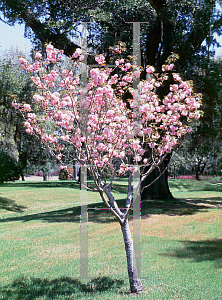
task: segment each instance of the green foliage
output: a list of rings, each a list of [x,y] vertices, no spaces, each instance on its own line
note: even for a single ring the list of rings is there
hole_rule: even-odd
[[[20,166],[16,161],[16,160],[9,156],[5,151],[1,150],[0,151],[0,182],[2,183],[6,181],[11,181],[18,180],[20,175],[21,170]]]
[[[27,174],[32,174],[36,171],[42,171],[44,178],[47,179],[48,174],[53,168],[55,164],[56,160],[51,154],[49,150],[40,140],[40,139],[34,136],[26,136],[26,138],[24,142],[23,150],[24,152],[20,154],[20,161],[24,161],[24,172],[29,173]]]
[[[0,118],[1,116],[0,125],[0,146],[5,148],[10,155],[18,159],[22,171],[29,172],[29,168],[30,166],[36,170],[41,170],[45,176],[52,167],[54,162],[49,152],[35,136],[31,136],[25,132],[24,121],[21,115],[16,111],[12,105],[14,98],[19,103],[24,101],[31,104],[35,112],[35,108],[32,102],[32,96],[35,90],[32,83],[26,73],[22,68],[18,58],[22,56],[23,54],[15,50],[10,51],[2,54],[0,61]]]
[[[132,45],[132,25],[125,22],[147,22],[141,26],[142,30],[142,35],[141,35],[146,64],[162,65],[171,52],[179,53],[183,62],[188,58],[192,60],[193,55],[198,53],[203,41],[210,36],[210,25],[212,33],[216,33],[220,34],[222,22],[220,10],[217,10],[216,1],[203,0],[201,1],[191,1],[185,0],[173,1],[157,0],[144,1],[140,0],[112,1],[91,1],[74,2],[69,0],[61,1],[48,0],[28,1],[23,0],[15,1],[11,1],[3,0],[0,5],[0,9],[3,13],[5,19],[9,24],[13,24],[17,21],[26,23],[26,35],[33,38],[32,28],[34,35],[43,45],[47,42],[52,42],[56,48],[64,49],[67,55],[72,55],[74,50],[78,45],[73,42],[73,38],[79,37],[77,22],[88,22],[89,38],[90,47],[103,52],[120,40],[125,41],[128,45]],[[211,43],[216,44],[213,38]]]
[[[12,104],[15,97],[18,102],[26,101],[30,104],[32,97],[33,87],[28,77],[21,67],[18,58],[22,53],[12,49],[12,50],[1,54],[0,61],[0,145],[6,149],[10,156],[14,157],[19,158],[20,162],[21,167],[25,167],[25,160],[20,160],[23,155],[24,159],[27,155],[27,153],[24,155],[23,153],[27,144],[24,140],[26,139],[26,134],[23,123],[24,123],[22,116],[16,112]]]

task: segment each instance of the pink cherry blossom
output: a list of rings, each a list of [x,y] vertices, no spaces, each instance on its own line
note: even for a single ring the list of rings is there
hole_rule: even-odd
[[[173,69],[174,65],[175,64],[171,64],[169,65],[165,68],[169,71]]]
[[[194,94],[190,83],[182,80],[179,74],[172,74],[175,84],[171,85],[169,93],[162,99],[155,93],[168,77],[168,71],[172,70],[173,64],[163,66],[164,73],[160,75],[156,73],[154,67],[147,66],[146,71],[148,75],[146,80],[140,81],[138,88],[139,94],[136,99],[133,87],[134,77],[139,78],[141,72],[136,69],[132,62],[119,57],[120,49],[115,50],[116,68],[119,68],[121,75],[111,73],[113,69],[105,66],[105,59],[104,55],[97,55],[95,59],[102,67],[90,69],[88,87],[80,90],[80,77],[75,75],[75,66],[78,70],[80,62],[83,58],[82,50],[78,48],[74,53],[71,60],[73,70],[64,68],[60,62],[63,52],[54,48],[52,44],[46,47],[47,57],[46,61],[38,54],[33,65],[23,58],[19,59],[22,65],[31,74],[31,78],[38,90],[33,97],[34,102],[43,113],[34,114],[30,112],[32,107],[28,104],[22,104],[20,109],[26,120],[25,126],[29,133],[35,133],[41,135],[43,142],[47,144],[55,155],[62,161],[65,157],[62,152],[66,145],[71,145],[74,149],[80,164],[94,165],[102,169],[112,164],[113,159],[121,160],[120,171],[122,175],[127,170],[133,171],[134,167],[130,169],[130,163],[143,163],[152,165],[152,158],[144,159],[145,149],[144,145],[150,148],[154,160],[177,147],[179,139],[190,130],[192,121],[200,118],[200,97]],[[122,96],[127,90],[133,97],[128,104],[124,103]],[[53,130],[49,134],[46,129],[52,125]],[[134,108],[133,113],[128,107]],[[53,64],[48,68],[48,63]]]
[[[13,105],[15,109],[19,109],[20,105],[20,103],[12,102],[12,106]]]
[[[28,104],[24,104],[24,106],[23,106],[25,110],[30,111],[31,110],[31,106]]]
[[[37,52],[35,56],[37,58],[35,59],[39,59],[42,58],[42,54],[39,52]]]
[[[150,66],[147,68],[146,69],[147,74],[150,74],[154,72],[155,70],[153,66]]]
[[[97,63],[98,61],[98,64],[103,65],[105,62],[105,57],[102,55],[97,56],[95,59]]]

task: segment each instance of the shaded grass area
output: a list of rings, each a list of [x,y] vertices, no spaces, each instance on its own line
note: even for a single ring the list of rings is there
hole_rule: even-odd
[[[126,260],[120,227],[109,211],[101,210],[104,206],[97,193],[88,192],[88,207],[89,279],[79,279],[80,240],[80,215],[81,211],[79,186],[73,182],[66,182],[20,182],[10,183],[0,186],[0,259],[1,263],[0,274],[0,299],[18,300],[37,299],[43,300],[52,299],[133,299],[137,296],[128,294],[129,285],[127,275]],[[139,299],[163,300],[174,299],[192,299],[209,300],[222,299],[221,287],[222,267],[221,213],[222,195],[220,183],[198,182],[191,180],[173,180],[169,183],[176,200],[167,201],[151,200],[142,202],[141,239],[141,275],[144,291]],[[127,182],[124,178],[115,184],[115,194],[120,206],[124,206],[124,200]]]
[[[202,198],[190,199],[177,199],[165,201],[163,200],[145,200],[141,202],[141,215],[142,219],[150,216],[156,214],[160,215],[164,214],[173,216],[174,215],[190,215],[206,211],[210,208],[222,208],[222,197],[209,197],[206,199]],[[26,206],[18,205],[12,200],[7,200],[6,198],[5,203],[2,207],[4,209],[15,212],[24,212],[24,214],[20,214],[13,217],[4,217],[0,218],[0,223],[17,221],[21,221],[25,222],[33,220],[40,220],[48,222],[74,222],[79,223],[80,219],[81,209],[81,205],[72,206],[67,208],[52,210],[44,212],[34,213],[28,214],[28,210]],[[90,222],[101,223],[117,222],[115,218],[106,208],[101,201],[93,204],[88,204],[88,211]],[[117,202],[120,208],[124,208],[125,204],[125,199],[119,199]],[[99,198],[97,193],[95,199]]]
[[[47,191],[51,196],[53,202],[52,206],[56,207],[55,201],[61,188],[65,191],[66,199],[59,199],[58,208],[68,205],[68,208],[56,209],[52,210],[48,204],[43,212],[29,214],[30,210],[27,206],[18,204],[15,200],[0,197],[0,209],[4,209],[9,211],[23,213],[12,217],[0,218],[0,222],[20,221],[43,220],[50,222],[79,222],[79,218],[81,211],[80,200],[79,202],[80,195],[79,184],[73,181],[55,182],[26,182],[6,183],[2,188],[11,190],[22,191],[22,197],[24,198],[26,193],[29,198],[29,191],[38,190],[34,194],[45,195],[45,201],[49,203],[47,196]],[[156,214],[179,215],[194,214],[200,211],[204,211],[210,208],[222,208],[222,184],[212,184],[204,181],[200,182],[193,180],[179,180],[170,180],[170,186],[175,199],[166,201],[157,199],[153,200],[146,200],[141,202],[141,215],[143,219],[151,215]],[[115,221],[110,212],[102,210],[106,207],[101,201],[98,193],[92,192],[88,192],[88,210],[92,222],[111,222]],[[114,185],[114,192],[120,207],[125,207],[125,196],[127,192],[127,179],[122,179]],[[43,200],[40,204],[45,204]],[[92,187],[92,183],[88,184]],[[72,206],[72,201],[75,206]],[[183,196],[189,196],[186,198]]]
[[[215,267],[218,268],[222,268],[222,239],[212,239],[214,240],[194,241],[180,241],[183,245],[184,246],[177,249],[173,249],[168,253],[164,253],[160,255],[162,255],[185,259],[184,258],[190,259],[196,262],[213,261],[215,261]]]
[[[6,286],[2,289],[2,299],[8,300],[11,299],[21,299],[25,300],[38,299],[57,299],[61,297],[64,299],[70,299],[70,296],[75,297],[75,299],[80,298],[85,294],[94,295],[103,291],[118,290],[124,284],[124,280],[114,280],[107,277],[101,277],[93,279],[86,283],[83,283],[79,280],[68,277],[64,277],[55,279],[28,278],[22,277],[15,280],[10,284]]]
[[[207,211],[210,207],[218,208],[222,207],[222,199],[217,201],[213,197],[213,199],[204,200],[200,198],[189,201],[185,199],[181,200],[178,199],[166,201],[162,200],[152,200],[142,201],[141,206],[141,215],[142,219],[147,218],[152,215],[156,214],[160,215],[164,214],[173,216],[174,215],[191,215],[197,213],[201,211]],[[26,214],[22,216],[18,216],[5,218],[0,219],[0,223],[19,221],[26,222],[36,220],[48,222],[73,222],[78,223],[80,222],[81,206],[75,206],[68,208],[43,212],[38,213]],[[99,202],[97,203],[88,205],[88,211],[90,222],[101,223],[108,223],[117,222],[115,218],[106,208],[103,203]],[[125,202],[124,198],[116,201],[120,207],[124,207]],[[20,210],[12,210],[17,212]]]
[[[0,209],[4,209],[9,211],[18,212],[22,212],[28,207],[20,205],[19,205],[13,200],[7,198],[1,197],[0,198]]]

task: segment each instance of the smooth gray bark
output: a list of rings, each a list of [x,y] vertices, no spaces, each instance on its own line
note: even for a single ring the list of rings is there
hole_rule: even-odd
[[[133,188],[132,184],[133,176],[131,172],[129,178],[128,192],[126,202],[125,213],[122,213],[117,204],[112,194],[111,189],[111,185],[105,185],[95,180],[95,183],[98,190],[103,201],[110,210],[115,216],[120,223],[123,236],[124,240],[127,262],[129,280],[131,293],[135,293],[140,294],[142,291],[142,284],[138,272],[136,262],[136,258],[134,249],[132,236],[130,230],[128,219],[129,213],[133,203]],[[96,179],[96,175],[92,172],[94,175],[94,179]],[[104,197],[104,193],[108,199],[108,200]],[[136,187],[135,189],[137,193],[138,192]]]
[[[132,238],[128,221],[128,218],[125,223],[121,227],[122,232],[123,234],[125,247],[127,260],[128,271],[130,287],[131,292],[134,293],[140,294],[142,291],[142,284],[138,274],[136,263],[135,253],[134,251],[133,242]]]

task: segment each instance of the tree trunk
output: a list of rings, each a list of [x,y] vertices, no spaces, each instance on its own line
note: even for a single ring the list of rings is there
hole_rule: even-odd
[[[207,162],[204,162],[202,167],[200,173],[203,177],[204,174],[204,170],[206,166]],[[216,173],[216,172],[215,171],[215,173]]]
[[[141,186],[141,188],[150,184],[151,184],[149,187],[144,189],[141,195],[141,200],[157,199],[162,200],[169,200],[174,199],[174,198],[170,191],[168,183],[168,173],[167,169],[166,169],[169,163],[171,155],[169,154],[163,162],[164,163],[161,163],[159,167],[155,168],[153,172],[149,175]],[[159,176],[161,176],[157,180],[155,179]],[[155,182],[152,184],[150,183]]]
[[[127,260],[128,271],[130,287],[131,293],[135,293],[140,294],[142,291],[142,284],[139,277],[137,269],[136,262],[135,254],[133,246],[133,242],[131,234],[129,224],[127,219],[125,223],[121,228],[123,234],[125,247]]]
[[[43,181],[47,181],[47,173],[43,173]]]
[[[173,169],[173,178],[176,179],[176,169],[174,164]]]
[[[22,180],[23,181],[25,181],[24,173],[21,174]]]
[[[199,173],[200,175],[200,169],[201,161],[198,161],[197,168],[196,166],[195,178],[196,180],[200,180]]]

